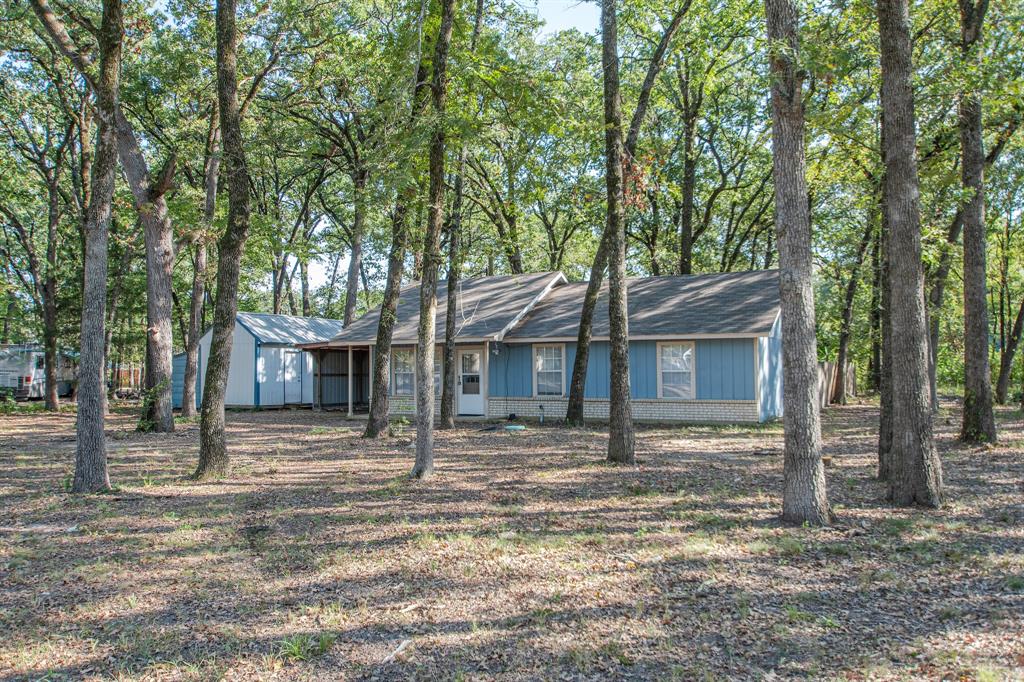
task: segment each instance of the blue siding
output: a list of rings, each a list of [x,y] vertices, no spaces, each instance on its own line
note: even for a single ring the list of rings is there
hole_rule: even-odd
[[[489,358],[489,394],[498,397],[531,397],[533,392],[532,383],[532,346],[528,344],[511,345],[503,344],[496,344]]]
[[[657,398],[657,344],[653,341],[634,341],[630,343],[629,354],[631,397],[638,399],[646,399]]]
[[[172,358],[172,408],[178,409],[182,408],[185,363],[186,357],[184,353],[180,353]],[[201,398],[200,391],[200,382],[202,375],[202,347],[198,349],[199,355],[197,358],[197,370],[195,395],[196,407],[199,407]]]
[[[756,343],[753,339],[696,340],[696,398],[702,400],[755,400],[754,360]],[[533,346],[529,344],[500,344],[496,346],[498,353],[490,356],[489,385],[490,395],[497,397],[531,397],[533,389]],[[657,354],[657,341],[631,341],[630,346],[630,380],[632,397],[638,399],[654,399],[658,397]],[[601,341],[592,343],[588,364],[585,397],[591,399],[607,399],[610,394],[610,355],[608,342]],[[576,350],[576,343],[565,343],[565,387],[568,392]]]
[[[754,358],[755,348],[755,341],[751,339],[709,339],[696,341],[696,397],[700,400],[755,400]]]
[[[607,399],[610,395],[610,360],[609,343],[601,341],[592,342],[588,358],[584,397],[590,399]],[[568,395],[575,360],[577,343],[566,343],[565,391]]]
[[[180,353],[172,358],[172,407],[175,409],[180,409],[182,405],[184,379],[185,355]]]

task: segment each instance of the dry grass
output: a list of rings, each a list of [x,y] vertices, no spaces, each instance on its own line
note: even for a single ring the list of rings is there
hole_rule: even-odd
[[[955,444],[955,419],[938,419],[951,504],[940,512],[889,509],[873,476],[874,408],[856,405],[827,413],[828,485],[839,523],[826,530],[783,527],[776,519],[781,479],[780,429],[646,428],[638,433],[639,467],[611,467],[602,462],[605,438],[601,431],[535,427],[518,434],[481,431],[476,423],[438,436],[438,473],[430,482],[408,482],[411,435],[370,443],[358,438],[360,424],[310,412],[236,413],[228,418],[236,475],[222,484],[196,484],[185,480],[196,458],[196,425],[184,424],[171,436],[137,434],[130,413],[111,416],[109,436],[115,494],[82,498],[65,494],[73,463],[73,414],[0,416],[0,679],[235,679],[762,679],[770,676],[853,679],[1021,679],[1024,651],[1024,432],[1019,413],[1000,412],[1005,445],[983,450]]]

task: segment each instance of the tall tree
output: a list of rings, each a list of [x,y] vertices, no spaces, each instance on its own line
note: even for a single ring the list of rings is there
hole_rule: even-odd
[[[900,506],[918,505],[936,507],[943,502],[942,468],[933,441],[931,403],[928,376],[928,348],[922,260],[914,98],[912,84],[913,73],[910,17],[908,0],[877,0],[877,10],[880,36],[883,157],[885,168],[885,209],[888,226],[888,299],[885,303],[891,320],[892,435],[889,486],[891,501]]]
[[[840,404],[847,404],[847,384],[846,380],[849,364],[849,349],[852,333],[854,303],[860,279],[860,271],[873,235],[877,232],[876,215],[873,210],[867,220],[864,234],[858,244],[850,275],[844,286],[844,298],[840,326],[839,345],[837,354],[836,371],[836,380],[831,398],[833,402]]]
[[[880,259],[879,281],[880,329],[881,334],[879,372],[879,434],[877,448],[878,467],[877,472],[878,480],[888,482],[892,475],[893,413],[893,372],[891,290],[889,247],[889,213],[887,209],[887,183],[883,174],[880,198],[882,212],[880,238],[882,243]],[[883,124],[882,150],[885,146],[884,126]]]
[[[106,358],[104,351],[107,287],[107,251],[118,158],[116,120],[118,110],[123,32],[123,16],[120,0],[104,0],[101,25],[98,34],[100,65],[93,84],[96,97],[95,112],[98,136],[92,168],[91,193],[84,229],[84,269],[80,359],[79,368],[76,461],[72,490],[78,494],[110,489],[104,428]]]
[[[409,237],[408,216],[416,195],[416,182],[404,172],[410,170],[409,158],[404,155],[397,175],[401,183],[396,192],[395,205],[391,215],[391,243],[389,251],[386,281],[378,324],[376,342],[374,346],[369,413],[363,438],[376,438],[387,434],[389,423],[389,397],[391,348],[397,308],[400,296],[407,242]],[[426,65],[422,51],[418,51],[411,95],[411,106],[406,130],[413,129],[429,103]],[[425,18],[421,12],[417,30],[421,32]]]
[[[965,75],[965,86],[959,96],[959,128],[961,148],[961,179],[964,190],[970,194],[966,204],[962,207],[964,240],[964,394],[961,439],[970,442],[995,442],[997,436],[992,401],[991,372],[989,358],[989,326],[987,300],[987,236],[985,218],[985,187],[984,178],[985,160],[982,99],[976,84],[972,82],[977,74]],[[982,31],[989,0],[959,0],[961,33],[960,50],[965,70],[982,64]]]
[[[623,168],[624,159],[617,34],[616,0],[603,0],[601,14],[604,118],[606,157],[606,194],[607,216],[606,226],[609,278],[609,335],[610,357],[609,440],[607,457],[609,461],[631,464],[635,459],[635,438],[631,410],[629,368],[629,349],[627,285],[625,262],[626,249]]]
[[[225,433],[224,404],[238,304],[238,284],[241,259],[250,228],[250,191],[239,109],[237,63],[238,35],[236,27],[236,0],[218,0],[216,7],[217,87],[224,164],[228,196],[228,210],[227,227],[219,242],[219,257],[217,271],[217,291],[213,321],[213,329],[201,407],[199,463],[193,477],[201,480],[226,476],[230,466]]]
[[[585,385],[592,332],[593,317],[609,260],[607,232],[603,232],[590,270],[588,286],[584,296],[566,414],[566,424],[578,426],[584,422],[584,403]],[[625,140],[622,158],[630,164],[635,154],[641,130],[658,76],[662,68],[671,43],[691,5],[691,0],[687,0],[677,11],[663,33],[649,63]],[[621,97],[617,93],[619,113],[621,119]],[[621,146],[622,135],[620,130],[619,137]],[[602,17],[605,10],[602,3]],[[602,32],[604,27],[602,18]]]
[[[433,473],[434,381],[434,366],[436,335],[437,278],[440,261],[440,238],[444,220],[445,182],[444,174],[445,170],[447,74],[447,64],[457,0],[442,0],[441,19],[433,54],[431,94],[434,118],[429,153],[429,167],[428,220],[423,243],[422,277],[420,287],[420,308],[416,354],[416,457],[411,476],[415,478],[427,478]]]
[[[7,135],[9,147],[30,167],[44,188],[43,201],[30,203],[24,209],[0,196],[0,222],[5,236],[11,232],[25,259],[16,258],[7,248],[0,247],[0,251],[30,298],[36,313],[41,322],[44,353],[44,397],[46,410],[59,410],[57,375],[58,351],[58,283],[60,275],[60,229],[67,207],[64,197],[68,159],[75,132],[75,118],[69,112],[63,116],[53,116],[51,103],[46,97],[39,105],[44,109],[39,116],[32,106],[11,113],[17,122],[4,119],[0,123]],[[37,216],[44,219],[45,230],[37,230]],[[20,194],[34,195],[34,192],[15,192],[16,196]],[[18,267],[23,259],[25,267]]]
[[[454,186],[454,194],[448,226],[448,263],[446,279],[446,320],[443,356],[443,381],[440,412],[439,429],[451,429],[455,428],[457,374],[456,359],[456,342],[459,294],[460,269],[462,260],[461,239],[465,185],[464,180],[467,161],[467,151],[464,139],[460,144]],[[476,0],[473,29],[470,44],[470,56],[475,55],[483,20],[484,0]]]
[[[779,259],[779,278],[783,348],[784,470],[783,520],[794,523],[827,524],[830,520],[821,450],[820,418],[817,397],[817,357],[809,201],[805,174],[803,80],[799,64],[800,47],[797,8],[794,0],[765,0],[771,78],[773,174],[775,185],[775,220]]]
[[[190,418],[196,416],[196,387],[198,372],[199,341],[203,332],[202,328],[208,261],[208,239],[213,230],[220,165],[221,164],[219,110],[215,99],[211,108],[203,171],[204,185],[204,197],[202,226],[194,240],[193,279],[187,331],[185,338],[185,362],[183,382],[181,417]]]
[[[152,175],[135,130],[118,103],[115,118],[119,158],[145,232],[147,272],[147,357],[146,377],[148,397],[139,427],[160,432],[173,431],[171,383],[172,347],[172,304],[173,232],[165,196],[172,186],[175,158],[172,154],[157,177]],[[88,54],[79,48],[46,0],[31,0],[33,10],[51,40],[89,83],[90,88],[97,89],[93,65]]]

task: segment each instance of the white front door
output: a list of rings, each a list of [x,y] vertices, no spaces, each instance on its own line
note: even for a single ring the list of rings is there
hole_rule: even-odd
[[[300,358],[301,351],[284,351],[284,400],[285,404],[297,404],[301,403],[302,392]]]
[[[457,411],[459,415],[484,415],[484,398],[482,386],[482,350],[458,350],[457,367],[458,372],[457,381]]]

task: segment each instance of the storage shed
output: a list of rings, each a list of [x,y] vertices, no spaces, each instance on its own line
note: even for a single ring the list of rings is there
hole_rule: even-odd
[[[240,312],[236,318],[225,403],[229,407],[281,407],[289,405],[312,405],[314,392],[313,356],[300,348],[299,344],[328,340],[341,332],[344,323],[332,319]],[[212,337],[212,327],[200,339],[196,393],[197,406],[201,401],[207,361]],[[173,404],[175,408],[181,408],[184,380],[185,356],[182,352],[174,357],[172,379]]]

